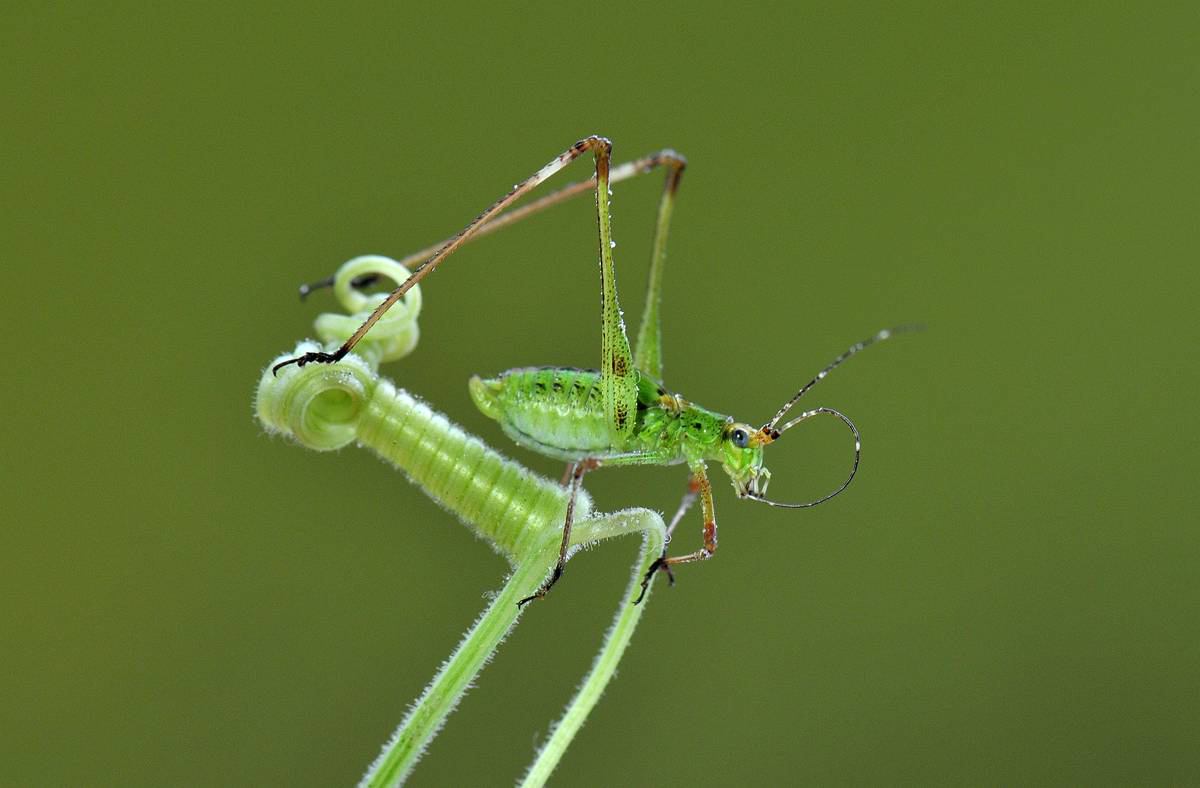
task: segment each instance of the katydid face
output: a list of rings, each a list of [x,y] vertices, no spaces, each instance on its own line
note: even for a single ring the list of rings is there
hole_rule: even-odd
[[[770,473],[763,465],[763,444],[757,439],[756,430],[745,423],[731,423],[726,427],[720,447],[720,461],[739,497],[759,495],[765,494]]]

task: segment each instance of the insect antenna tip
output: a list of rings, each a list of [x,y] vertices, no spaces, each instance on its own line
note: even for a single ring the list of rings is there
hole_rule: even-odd
[[[314,282],[301,284],[299,287],[299,296],[301,301],[305,301],[308,295],[316,290],[334,286],[334,277],[330,277]]]

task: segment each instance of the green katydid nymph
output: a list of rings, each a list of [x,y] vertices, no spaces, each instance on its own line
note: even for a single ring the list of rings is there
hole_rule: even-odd
[[[703,517],[702,548],[684,555],[659,557],[642,580],[642,595],[659,570],[672,579],[673,565],[708,559],[717,551],[717,527],[707,462],[720,462],[739,497],[786,508],[806,508],[825,502],[847,488],[857,472],[861,451],[861,436],[852,421],[836,409],[821,407],[807,410],[780,424],[800,398],[849,356],[904,329],[883,330],[850,347],[792,396],[769,421],[756,428],[694,404],[663,387],[659,310],[666,242],[675,196],[687,161],[670,149],[610,169],[611,142],[594,135],[576,143],[499,199],[451,239],[406,257],[402,264],[419,263],[340,347],[331,352],[310,352],[277,365],[336,362],[348,354],[385,312],[463,243],[578,194],[595,192],[602,294],[602,355],[598,371],[553,367],[514,369],[489,379],[471,378],[470,395],[483,413],[497,421],[515,443],[568,464],[564,480],[570,489],[558,563],[536,592],[518,604],[543,597],[562,574],[567,558],[575,498],[585,473],[601,466],[687,464],[690,474],[687,490],[667,529],[668,538],[698,497]],[[659,205],[644,313],[633,353],[625,331],[616,289],[609,208],[610,184],[661,167],[667,172]],[[814,501],[785,504],[765,497],[770,474],[763,464],[764,449],[797,424],[820,414],[842,420],[854,437],[854,460],[848,476],[838,488]],[[505,212],[511,205],[580,156],[590,152],[596,161],[594,179],[567,187],[520,208]],[[303,295],[328,281],[302,287]],[[355,285],[369,285],[374,278],[365,277]]]

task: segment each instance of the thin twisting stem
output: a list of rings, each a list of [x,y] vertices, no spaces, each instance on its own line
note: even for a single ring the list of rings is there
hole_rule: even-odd
[[[635,592],[641,591],[641,579],[665,548],[665,531],[658,528],[645,528],[640,562],[636,564],[623,598],[591,670],[530,767],[521,784],[525,788],[538,788],[546,783],[612,678],[646,606],[642,604],[632,604]]]
[[[400,784],[410,772],[478,673],[516,623],[520,610],[516,603],[521,596],[538,583],[556,555],[551,546],[538,556],[541,560],[529,560],[520,564],[484,613],[462,640],[417,701],[363,778],[359,785],[375,788]]]
[[[419,699],[363,779],[363,786],[393,785],[402,782],[520,615],[516,601],[537,587],[556,563],[567,492],[553,481],[539,477],[491,449],[412,396],[379,378],[366,362],[353,355],[338,365],[290,369],[277,377],[267,368],[261,377],[256,405],[260,420],[269,431],[286,434],[317,450],[332,450],[356,441],[408,473],[419,486],[484,536],[515,563],[513,574]],[[541,758],[539,769],[549,774],[610,679],[643,609],[630,605],[628,590],[617,614],[617,620],[589,676]],[[570,542],[576,546],[637,531],[646,533],[636,578],[663,548],[666,527],[658,513],[636,509],[612,515],[589,516],[577,523]],[[581,516],[590,512],[590,499],[581,488],[575,507]],[[304,352],[313,344],[301,343],[296,352]]]

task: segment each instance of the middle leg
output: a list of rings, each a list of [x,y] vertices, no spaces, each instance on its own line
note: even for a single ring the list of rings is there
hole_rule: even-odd
[[[600,463],[594,459],[585,459],[574,463],[568,467],[570,482],[566,512],[558,559],[556,564],[550,576],[538,589],[535,593],[518,601],[518,608],[534,600],[544,598],[550,589],[562,575],[564,570],[570,545],[570,538],[574,517],[575,502],[581,485],[581,480],[585,473],[598,467]]]

